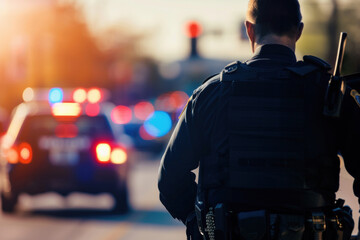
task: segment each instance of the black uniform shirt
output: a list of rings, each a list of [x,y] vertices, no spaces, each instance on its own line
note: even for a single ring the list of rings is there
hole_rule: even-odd
[[[226,134],[217,134],[220,132],[227,132],[226,120],[221,126],[216,126],[215,122],[217,112],[216,108],[225,108],[224,104],[220,102],[220,84],[219,74],[209,80],[194,91],[173,133],[162,159],[159,171],[159,176],[158,185],[160,192],[160,199],[172,216],[185,222],[187,215],[193,211],[197,192],[196,176],[192,171],[198,167],[200,159],[207,155],[209,155],[214,148],[219,149],[227,147]],[[351,175],[355,177],[354,192],[359,198],[360,194],[360,160],[358,156],[360,143],[360,109],[347,91],[344,101],[344,106],[342,116],[341,143],[340,150],[345,160],[346,166]],[[253,58],[245,63],[250,67],[259,68],[282,68],[296,64],[296,58],[294,52],[290,49],[281,45],[265,45],[257,49]],[[215,131],[213,130],[220,127],[221,131]],[[263,202],[265,199],[258,199],[258,202]],[[250,201],[257,201],[249,197]],[[269,193],[264,192],[265,197]]]

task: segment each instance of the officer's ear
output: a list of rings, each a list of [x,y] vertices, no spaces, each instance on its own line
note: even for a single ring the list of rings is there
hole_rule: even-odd
[[[301,36],[303,31],[304,25],[304,24],[302,21],[299,25],[297,34],[296,38],[296,42]]]
[[[245,21],[245,25],[247,34],[250,41],[251,46],[252,48],[252,52],[256,51],[255,50],[255,43],[256,39],[255,28],[255,24],[252,23],[248,21]]]

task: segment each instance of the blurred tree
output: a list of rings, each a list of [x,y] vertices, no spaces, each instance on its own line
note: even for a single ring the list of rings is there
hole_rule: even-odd
[[[124,104],[129,105],[134,104],[141,100],[152,98],[159,94],[162,83],[158,71],[157,62],[152,58],[144,55],[138,45],[141,40],[146,37],[146,34],[136,34],[131,32],[126,26],[120,25],[109,25],[108,27],[96,33],[97,39],[101,50],[107,55],[108,74],[110,90],[112,93],[112,101],[117,104]]]
[[[339,1],[341,0],[304,0],[303,3],[304,8],[303,12],[307,15],[305,19],[305,27],[304,36],[298,47],[303,51],[301,52],[313,54],[325,59],[327,61],[333,66],[335,61],[338,45],[339,36],[341,31],[348,33],[348,37],[343,66],[343,74],[347,74],[360,71],[360,34],[359,30],[360,12],[360,6],[357,0]]]
[[[157,70],[157,63],[152,59],[141,55],[137,47],[137,42],[145,36],[132,34],[126,27],[117,25],[108,27],[96,33],[90,32],[89,27],[83,18],[82,9],[73,1],[64,1],[59,4],[55,1],[48,1],[53,4],[37,5],[27,4],[24,8],[21,2],[26,0],[17,0],[15,4],[9,2],[7,11],[0,11],[0,17],[7,20],[7,24],[2,24],[0,32],[0,105],[6,106],[9,110],[22,101],[21,96],[23,89],[27,87],[90,87],[97,86],[110,89],[116,102],[130,102],[140,98],[144,99],[155,93],[160,79]]]
[[[96,42],[89,32],[78,11],[70,5],[45,4],[45,6],[29,7],[22,8],[21,4],[13,4],[9,3],[9,11],[5,13],[1,13],[3,19],[6,19],[6,24],[3,23],[0,33],[1,42],[0,53],[0,78],[1,76],[0,88],[1,104],[11,108],[21,100],[22,90],[26,87],[52,87],[56,86],[65,87],[76,87],[81,86],[85,87],[96,86],[106,87],[108,74],[105,54],[99,50]]]

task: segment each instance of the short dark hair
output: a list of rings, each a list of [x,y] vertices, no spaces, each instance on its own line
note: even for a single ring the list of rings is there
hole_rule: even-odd
[[[255,24],[255,33],[260,36],[260,38],[270,33],[275,34],[280,36],[287,35],[292,37],[297,31],[302,19],[302,17],[298,0],[249,0],[248,10],[247,15],[248,20]]]

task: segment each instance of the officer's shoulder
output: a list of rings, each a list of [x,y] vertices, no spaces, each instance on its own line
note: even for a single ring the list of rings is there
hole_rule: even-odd
[[[212,88],[214,86],[218,83],[220,82],[220,80],[219,73],[212,75],[204,80],[202,84],[193,91],[193,99],[195,98],[202,93],[208,89]]]
[[[315,56],[310,55],[307,55],[303,56],[303,61],[308,64],[311,64],[318,67],[319,68],[325,71],[329,71],[332,68],[330,64],[324,60]]]
[[[305,55],[302,61],[298,61],[294,66],[288,67],[286,68],[295,74],[301,76],[305,76],[311,73],[316,72],[321,72],[326,73],[331,69],[331,65],[325,61],[317,57],[310,55]]]
[[[230,79],[228,78],[239,70],[240,66],[241,63],[238,61],[234,61],[225,66],[220,75],[220,81],[223,82],[228,80],[226,79]]]
[[[216,74],[212,75],[203,81],[202,85],[195,90],[196,93],[200,92],[206,89],[207,88],[215,86],[219,84],[220,84],[221,81],[223,81],[223,74],[230,74],[237,71],[238,70],[238,66],[240,63],[239,61],[235,61],[230,63],[223,68],[221,72]]]
[[[219,73],[215,73],[217,74],[214,74],[210,76],[203,81],[202,85],[207,85],[213,83],[214,83],[220,80]]]
[[[232,82],[236,79],[253,79],[257,77],[259,72],[255,69],[249,68],[246,64],[239,61],[235,61],[227,65],[222,71],[220,75],[220,81],[223,82]]]
[[[222,80],[223,82],[223,74],[229,74],[237,71],[238,67],[239,61],[234,61],[225,66],[220,73],[219,73],[212,75],[203,81],[202,85],[196,90],[202,90],[210,86],[213,86],[220,83]]]

